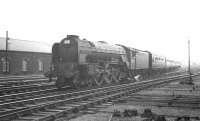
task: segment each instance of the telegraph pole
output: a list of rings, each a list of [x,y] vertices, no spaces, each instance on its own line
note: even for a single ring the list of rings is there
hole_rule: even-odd
[[[188,82],[189,84],[193,84],[193,82],[191,74],[190,61],[190,40],[188,40],[188,68],[189,78]]]
[[[5,52],[6,56],[5,58],[6,60],[6,66],[5,64],[6,68],[6,75],[8,72],[8,39],[9,41],[8,35],[8,31],[6,31],[6,54]]]
[[[188,40],[188,72],[190,75],[190,40]]]

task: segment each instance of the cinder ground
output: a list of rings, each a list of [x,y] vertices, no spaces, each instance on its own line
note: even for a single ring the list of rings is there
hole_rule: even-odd
[[[147,118],[143,118],[140,116],[138,116],[130,118],[112,118],[114,119],[110,120],[111,118],[112,113],[114,110],[118,110],[122,112],[126,109],[132,109],[137,110],[138,114],[142,114],[143,113],[145,109],[149,108],[154,114],[159,115],[165,115],[167,121],[174,121],[179,116],[191,116],[195,117],[196,116],[200,116],[200,108],[194,109],[189,108],[173,107],[167,107],[157,106],[154,102],[153,104],[149,102],[137,102],[124,100],[126,101],[122,103],[117,103],[113,105],[103,109],[100,109],[97,113],[93,114],[86,114],[70,120],[71,121],[141,121],[145,120]],[[170,96],[178,96],[182,95],[187,96],[193,96],[200,97],[200,79],[195,77],[194,81],[195,85],[194,86],[188,85],[182,85],[178,83],[172,83],[164,87],[162,87],[151,89],[145,90],[137,93],[137,94],[144,95],[165,95],[169,97]],[[195,121],[198,119],[190,119],[190,121]],[[198,106],[200,107],[200,103]]]

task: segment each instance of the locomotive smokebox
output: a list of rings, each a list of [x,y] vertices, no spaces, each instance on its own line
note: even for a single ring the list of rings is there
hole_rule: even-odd
[[[67,35],[67,39],[79,39],[79,36],[75,35]]]

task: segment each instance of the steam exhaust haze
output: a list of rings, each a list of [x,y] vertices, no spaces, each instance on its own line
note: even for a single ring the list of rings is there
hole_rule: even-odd
[[[200,49],[199,45],[200,37],[200,1],[196,0],[168,0],[166,1],[156,0],[101,0],[33,0],[0,0],[0,36],[5,38],[5,31],[9,30],[9,37],[14,38],[48,43],[51,46],[54,42],[58,42],[68,34],[75,34],[90,41],[105,41],[109,43],[120,44],[143,50],[147,50],[157,54],[163,55],[171,59],[174,59],[178,61],[187,62],[187,42],[190,38],[191,48],[191,61],[193,62],[200,63]]]

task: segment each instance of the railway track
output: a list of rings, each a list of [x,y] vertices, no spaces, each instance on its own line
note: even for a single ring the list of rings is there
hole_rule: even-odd
[[[180,95],[173,96],[169,95],[171,96],[161,95],[141,95],[135,94],[130,96],[129,96],[124,100],[129,101],[131,101],[136,103],[140,103],[142,102],[146,104],[150,104],[151,106],[166,107],[176,107],[185,108],[200,109],[200,105],[199,107],[200,102],[198,101],[200,101],[200,97],[198,96],[178,96]]]
[[[49,78],[45,77],[39,77],[35,76],[37,77],[27,77],[13,78],[0,79],[0,87],[7,87],[18,86],[32,84],[45,83],[49,82]],[[56,80],[56,78],[52,78],[52,81]]]
[[[170,119],[170,118],[175,120],[179,118],[180,118],[184,119],[185,117],[198,120],[200,119],[199,115],[200,105],[200,87],[198,81],[199,83],[199,75],[197,75],[193,76],[194,85],[185,85],[181,84],[178,82],[170,83],[169,85],[165,85],[164,87],[157,86],[156,88],[150,88],[137,93],[134,93],[122,98],[119,100],[119,104],[117,109],[123,111],[123,109],[123,108],[127,109],[132,106],[131,111],[135,109],[138,113],[139,111],[138,116],[141,117],[144,115],[144,109],[148,109],[153,111],[153,112],[150,116],[150,112],[149,114],[149,118],[154,117],[154,119],[159,116],[163,116],[166,118]],[[122,121],[124,117],[124,121],[126,117],[122,116]],[[113,113],[114,115],[113,110],[112,112],[107,112],[109,113]],[[133,118],[135,118],[134,115]]]
[[[57,87],[53,84],[55,83],[47,83],[45,84],[34,84],[19,86],[5,87],[1,87],[0,92],[0,96],[13,94],[18,93],[25,92],[38,91],[36,90],[50,89],[55,88]]]
[[[5,77],[1,77],[0,80],[0,96],[4,95],[8,95],[17,93],[28,92],[26,93],[39,90],[51,89],[55,89],[57,87],[55,87],[53,82],[49,82],[49,79],[41,75],[36,75],[34,76],[17,76]],[[173,75],[177,73],[178,72],[173,72],[175,73],[167,73],[168,76],[173,74]],[[57,79],[55,78],[51,79],[53,80],[53,81]],[[164,74],[163,78],[165,76]]]
[[[21,80],[34,79],[38,79],[47,78],[42,75],[35,75],[27,76],[23,75],[25,76],[12,76],[0,77],[0,82],[5,82],[10,81]]]
[[[0,94],[3,94],[3,92],[13,92],[13,90],[16,90],[16,92],[19,92],[17,91],[20,87],[22,87],[22,91],[25,87],[32,87],[33,85],[37,85],[45,83],[49,83],[49,79],[41,75],[34,75],[32,76],[14,76],[4,77],[0,77]],[[161,76],[164,77],[165,77],[166,74],[168,76],[173,74],[173,75],[177,73],[178,72],[179,73],[181,72],[179,71],[171,73],[167,73],[163,75]],[[53,81],[57,80],[55,79],[57,78],[52,78]]]
[[[16,121],[49,121],[64,116],[69,113],[73,113],[78,111],[79,110],[88,108],[95,105],[98,105],[105,102],[111,101],[115,101],[122,97],[127,95],[152,86],[159,85],[165,83],[171,82],[171,81],[183,79],[189,77],[186,75],[182,75],[180,76],[175,76],[168,78],[158,79],[139,82],[106,87],[82,91],[68,93],[64,93],[62,92],[50,95],[44,96],[34,97],[30,99],[25,99],[9,102],[1,103],[0,106],[0,120],[3,121],[11,121],[9,120]]]
[[[4,95],[8,95],[16,93],[27,92],[39,90],[44,89],[48,89],[48,88],[50,89],[55,88],[54,81],[57,78],[53,78],[53,81],[51,82],[49,82],[49,79],[44,77],[38,77],[37,75],[35,79],[35,77],[33,78],[24,77],[20,77],[21,80],[18,80],[18,78],[14,79],[15,78],[7,78],[7,80],[0,81],[0,96]]]
[[[0,85],[6,87],[16,86],[20,85],[18,86],[30,84],[44,83],[49,82],[49,79],[45,78],[38,78],[40,79],[36,79],[22,80],[17,80],[17,79],[14,81],[8,81],[0,82]]]

